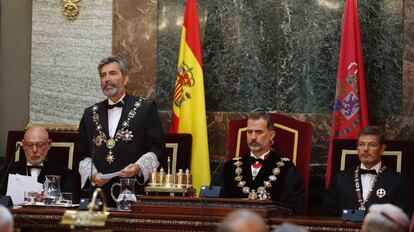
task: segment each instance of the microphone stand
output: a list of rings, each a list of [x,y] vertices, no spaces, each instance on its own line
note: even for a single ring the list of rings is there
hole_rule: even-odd
[[[19,143],[18,142],[13,153],[11,160],[9,160],[9,162],[5,171],[3,174],[2,181],[1,179],[0,185],[0,189],[3,189],[3,185],[6,178],[6,176],[8,176],[11,166],[14,162],[17,150],[21,147],[21,144]],[[12,205],[11,197],[9,196],[0,195],[0,204],[5,206],[7,207],[11,205]],[[4,189],[6,190],[6,193],[4,194],[7,194],[7,185]]]
[[[93,167],[94,163],[95,147],[95,137],[93,137],[92,141],[91,158],[90,176],[90,183],[91,181],[90,186],[91,184],[89,191],[89,197],[91,200],[92,196],[92,183]]]

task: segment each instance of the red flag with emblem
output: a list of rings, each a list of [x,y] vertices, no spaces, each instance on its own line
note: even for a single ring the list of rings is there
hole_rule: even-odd
[[[357,6],[357,0],[347,0],[343,19],[340,54],[338,66],[335,101],[334,105],[333,114],[332,133],[330,137],[330,142],[326,174],[326,187],[330,182],[332,153],[332,144],[333,138],[356,139],[361,129],[368,126],[368,114],[365,88],[364,71],[363,57],[361,45],[360,31]]]

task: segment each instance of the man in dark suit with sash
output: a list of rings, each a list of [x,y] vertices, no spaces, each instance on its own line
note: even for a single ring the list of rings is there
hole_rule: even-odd
[[[229,198],[269,199],[270,199],[294,210],[295,213],[303,213],[305,192],[303,183],[296,168],[292,162],[271,148],[275,134],[273,121],[270,114],[263,112],[250,114],[247,123],[247,142],[250,149],[250,153],[240,157],[237,157],[225,163],[224,170],[224,182],[222,187],[221,196]]]
[[[126,93],[126,88],[129,78],[128,74],[129,70],[128,64],[122,59],[117,57],[109,57],[103,59],[98,66],[101,88],[107,99],[85,109],[79,128],[80,137],[78,145],[81,161],[79,167],[82,189],[88,190],[92,181],[92,186],[102,187],[110,206],[114,205],[110,193],[110,189],[113,183],[119,182],[119,178],[136,178],[138,184],[135,184],[135,194],[143,194],[143,185],[147,182],[150,172],[158,166],[163,157],[164,139],[164,133],[155,103]],[[108,179],[100,178],[103,174],[119,172],[116,178]]]
[[[374,126],[370,126],[361,130],[357,143],[357,151],[361,162],[358,166],[338,173],[331,183],[325,194],[324,205],[326,214],[338,216],[341,215],[343,209],[352,209],[367,210],[371,204],[376,204],[390,203],[401,208],[407,213],[411,212],[411,197],[410,184],[408,179],[385,165],[381,161],[381,157],[386,148],[385,139],[383,132],[379,127]]]
[[[62,165],[48,161],[47,156],[51,146],[52,142],[45,128],[38,126],[30,126],[25,133],[22,141],[26,159],[27,160],[21,159],[17,162],[15,162],[11,165],[8,173],[1,173],[4,175],[13,174],[17,174],[36,177],[38,182],[44,184],[46,175],[56,175],[61,176],[60,184],[61,192],[73,192],[73,199],[76,203],[78,199],[78,191],[76,191],[79,187],[75,185],[74,178],[70,170]],[[8,178],[6,177],[2,187],[1,185],[1,195],[4,195],[7,191]]]

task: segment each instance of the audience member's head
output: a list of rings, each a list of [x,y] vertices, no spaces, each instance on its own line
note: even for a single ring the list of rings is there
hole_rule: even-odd
[[[362,232],[407,232],[409,227],[409,220],[407,215],[399,208],[393,205],[389,204],[375,204],[370,206],[369,212],[364,219],[362,226]]]
[[[275,232],[308,232],[308,230],[303,227],[294,224],[288,223],[283,223],[277,227],[274,231]]]
[[[0,206],[0,231],[3,232],[12,232],[13,230],[14,225],[13,222],[13,218],[9,210],[5,207],[1,205]]]
[[[40,126],[32,126],[27,129],[24,135],[23,141],[23,148],[25,152],[26,159],[30,164],[34,166],[39,165],[46,159],[48,152],[51,146],[52,142],[49,138],[48,133],[46,129]]]
[[[216,232],[267,232],[267,227],[265,223],[261,217],[257,214],[252,211],[246,210],[237,210],[229,214],[220,224]]]

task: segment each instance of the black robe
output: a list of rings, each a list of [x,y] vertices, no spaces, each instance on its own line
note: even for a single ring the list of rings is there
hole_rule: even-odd
[[[370,196],[364,206],[367,212],[371,204],[379,204],[390,203],[399,207],[405,211],[409,216],[411,211],[411,190],[409,180],[405,177],[390,168],[386,168],[382,173],[380,173]],[[326,215],[337,216],[341,215],[343,209],[358,209],[360,205],[357,196],[355,188],[354,174],[356,169],[350,169],[338,173],[332,181],[325,194],[323,206],[324,206],[324,211]],[[385,195],[381,198],[376,194],[377,190],[382,188],[386,191]],[[361,195],[362,191],[361,179],[359,182],[361,186]]]
[[[277,180],[271,182],[272,186],[271,188],[266,188],[266,191],[270,193],[271,200],[277,202],[283,206],[290,208],[296,213],[299,214],[303,213],[305,192],[304,185],[296,168],[291,161],[284,161],[285,165],[280,167],[281,171],[277,176]],[[251,189],[256,189],[260,186],[263,186],[263,181],[269,180],[269,176],[272,175],[272,171],[276,166],[276,162],[280,161],[281,155],[274,151],[270,151],[269,155],[265,160],[256,178],[253,180],[251,169],[250,154],[245,154],[241,160],[244,163],[241,165],[243,178],[246,182],[245,186],[247,186]],[[238,181],[234,180],[236,176],[235,171],[236,167],[234,164],[235,160],[231,160],[225,163],[223,175],[224,175],[224,180],[221,192],[221,197],[232,198],[247,198],[248,194],[243,193],[241,187],[238,187]]]
[[[72,171],[65,167],[59,164],[53,163],[46,160],[38,177],[37,181],[42,184],[44,183],[46,175],[57,175],[61,176],[60,184],[61,192],[71,192],[73,195],[73,202],[76,203],[79,201],[79,191],[80,187],[75,185],[74,177],[73,176]],[[30,171],[27,167],[25,161],[20,161],[18,162],[14,162],[11,166],[9,171],[6,175],[5,180],[2,186],[0,191],[1,195],[5,195],[7,191],[8,178],[8,174],[30,175]],[[2,172],[2,178],[5,171],[6,167]]]
[[[164,155],[164,133],[158,113],[154,102],[146,101],[128,94],[124,97],[124,105],[120,119],[115,133],[122,127],[122,123],[126,121],[131,110],[137,102],[141,102],[141,106],[136,111],[135,116],[130,119],[129,125],[126,129],[132,132],[132,140],[127,142],[119,139],[113,149],[114,162],[110,164],[105,159],[109,150],[103,142],[99,147],[93,141],[97,136],[96,125],[92,117],[93,113],[92,108],[93,106],[86,108],[80,123],[79,130],[78,153],[81,161],[87,157],[92,158],[94,164],[98,171],[104,174],[119,171],[131,163],[135,163],[142,155],[148,152],[154,152],[157,156],[159,162],[162,162]],[[110,138],[108,130],[108,108],[107,110],[108,99],[96,104],[99,117],[99,122],[103,128],[101,129],[108,139]],[[104,193],[110,206],[116,206],[110,194],[110,189],[113,183],[119,182],[119,178],[115,177],[103,186]],[[144,194],[143,185],[135,184],[135,194]],[[143,183],[143,176],[137,176],[139,181]],[[94,157],[90,156],[93,152]]]

